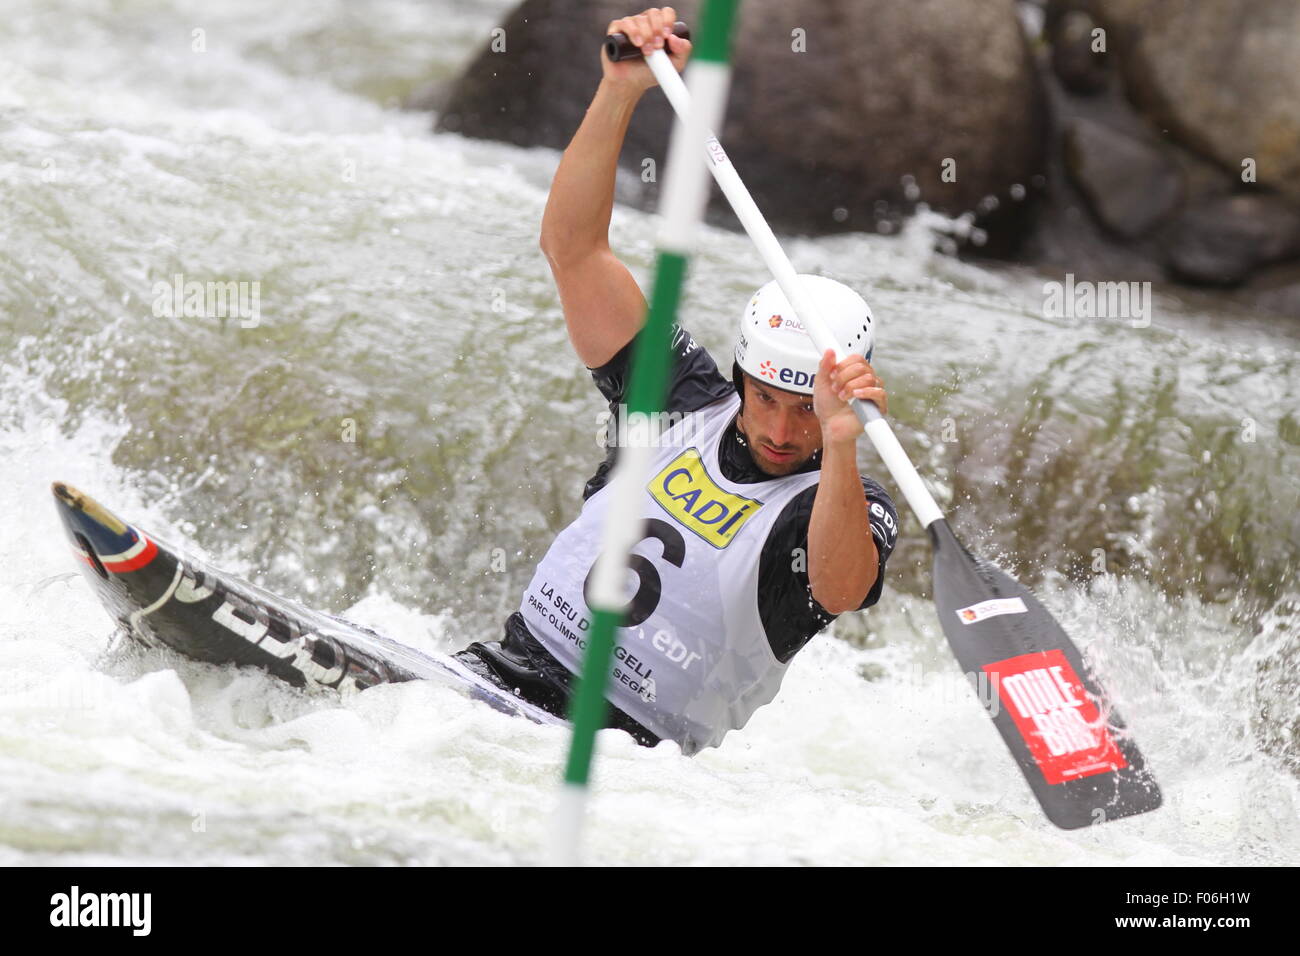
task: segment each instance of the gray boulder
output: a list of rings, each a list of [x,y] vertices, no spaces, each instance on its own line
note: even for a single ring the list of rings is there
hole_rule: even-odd
[[[1259,274],[1253,277],[1247,290],[1254,308],[1300,321],[1300,263],[1293,262],[1262,270]],[[1293,443],[1300,444],[1300,434],[1296,434]]]
[[[1278,201],[1276,196],[1247,193],[1210,199],[1189,206],[1174,223],[1172,237],[1167,249],[1167,265],[1176,277],[1197,284],[1229,286],[1240,284],[1258,267],[1286,260],[1300,254],[1300,212]]]
[[[721,139],[774,228],[813,233],[873,229],[880,218],[893,218],[919,200],[952,215],[978,210],[993,252],[1010,249],[1026,229],[1025,203],[1014,201],[1041,171],[1046,118],[1043,95],[1012,0],[808,0],[750,0],[743,6],[736,36],[732,95]],[[505,22],[506,52],[483,51],[455,84],[438,120],[438,128],[525,145],[565,146],[576,128],[599,78],[598,41],[609,21],[634,9],[626,0],[526,0]],[[659,93],[646,96],[631,127],[621,161],[638,170],[649,157],[662,169],[670,117]],[[692,25],[697,23],[695,2],[683,2],[677,12]]]
[[[1182,177],[1177,165],[1166,156],[1160,145],[1128,135],[1102,123],[1079,117],[1071,120],[1065,131],[1065,159],[1067,168],[1100,222],[1114,233],[1126,239],[1135,238],[1148,232],[1174,210],[1183,195]]]
[[[1245,158],[1256,160],[1258,181],[1300,201],[1300,2],[1289,0],[1167,0],[1093,0],[1099,20],[1109,28],[1130,98],[1177,140],[1211,158],[1238,178]]]
[[[501,25],[502,34],[488,42],[451,87],[436,120],[435,129],[526,146],[565,147],[581,122],[600,78],[599,46],[608,22],[633,11],[628,3],[598,0],[524,0]],[[646,95],[626,136],[622,159],[627,166],[647,156],[662,158],[672,113],[661,95]],[[695,13],[693,2],[677,5],[679,12]]]

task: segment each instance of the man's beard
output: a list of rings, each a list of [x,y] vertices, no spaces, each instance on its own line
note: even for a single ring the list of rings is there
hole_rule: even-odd
[[[775,477],[789,474],[804,466],[807,462],[808,458],[799,459],[793,458],[786,462],[779,463],[770,461],[762,456],[761,452],[754,445],[746,442],[752,459],[760,470],[764,473]]]
[[[737,434],[750,456],[756,467],[765,474],[774,477],[781,477],[792,473],[803,467],[817,456],[818,450],[802,458],[792,458],[786,462],[774,462],[764,457],[757,443],[751,441],[745,433],[743,423],[738,420],[737,425]],[[780,451],[785,449],[776,449]]]

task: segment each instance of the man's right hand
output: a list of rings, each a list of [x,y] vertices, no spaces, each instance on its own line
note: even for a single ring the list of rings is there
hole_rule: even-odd
[[[579,127],[562,156],[553,181],[543,217],[540,244],[554,276],[571,341],[581,361],[590,369],[603,366],[634,338],[646,315],[647,302],[630,270],[612,253],[608,238],[618,159],[630,121],[641,95],[657,82],[642,58],[610,63],[601,47],[603,78]],[[609,33],[623,32],[646,54],[666,49],[677,71],[683,70],[692,45],[670,33],[677,14],[667,6],[610,22]]]
[[[640,14],[611,21],[606,34],[623,33],[647,56],[655,50],[666,48],[671,61],[678,72],[683,71],[693,44],[672,34],[672,27],[676,20],[676,11],[671,7],[651,8]],[[625,60],[612,63],[605,54],[602,46],[601,55],[604,81],[615,87],[638,95],[657,84],[653,74],[643,59]]]

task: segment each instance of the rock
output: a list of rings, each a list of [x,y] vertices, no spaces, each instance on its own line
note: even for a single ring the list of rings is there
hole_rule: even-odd
[[[1190,206],[1174,221],[1166,262],[1175,277],[1196,284],[1230,286],[1240,284],[1258,267],[1300,255],[1300,212],[1279,202],[1276,196],[1265,194],[1240,194],[1210,199]]]
[[[609,21],[628,12],[628,3],[608,0],[580,3],[573,0],[528,0],[516,7],[464,72],[454,82],[436,124],[438,129],[525,146],[565,147],[579,124],[600,79],[599,42]],[[657,149],[668,128],[671,113],[659,97],[645,97],[626,141],[642,154],[651,145]]]
[[[1046,121],[1042,91],[1011,0],[811,0],[750,0],[743,8],[736,33],[732,95],[721,139],[774,228],[813,233],[875,229],[877,221],[921,201],[952,216],[978,209],[993,251],[1012,248],[1026,228],[1030,203],[1013,201],[1041,170]],[[506,53],[483,52],[455,83],[438,128],[526,145],[565,146],[577,127],[600,76],[596,44],[610,20],[627,12],[627,3],[604,0],[526,0],[505,22]],[[670,115],[660,95],[653,91],[644,98],[630,129],[622,160],[635,169],[651,157],[662,170]],[[682,2],[678,14],[694,25],[697,3]]]
[[[1177,165],[1163,154],[1159,145],[1143,141],[1095,121],[1077,117],[1071,120],[1064,133],[1066,167],[1099,221],[1111,231],[1126,239],[1142,236],[1171,213],[1183,195],[1182,177]]]
[[[1095,50],[1094,30],[1099,27],[1090,14],[1079,10],[1070,10],[1055,20],[1049,39],[1051,45],[1053,69],[1065,88],[1074,94],[1089,95],[1105,90],[1110,74],[1108,52]]]
[[[1243,159],[1255,160],[1258,181],[1300,202],[1300,44],[1300,4],[1292,0],[1194,0],[1092,0],[1098,17],[1110,32],[1110,47],[1117,55],[1130,98],[1176,139],[1215,161],[1240,181]]]
[[[1300,262],[1293,262],[1265,269],[1252,278],[1246,291],[1254,308],[1300,321]]]

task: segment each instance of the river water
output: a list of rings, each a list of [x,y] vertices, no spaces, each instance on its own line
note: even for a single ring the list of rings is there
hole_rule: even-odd
[[[600,458],[601,401],[568,344],[536,232],[558,154],[431,134],[430,117],[394,108],[411,90],[452,77],[508,6],[505,2],[202,2],[0,2],[0,526],[0,863],[541,863],[566,737],[425,684],[377,687],[346,702],[301,694],[264,676],[123,645],[70,558],[49,493],[50,481],[67,480],[130,519],[266,587],[426,648],[447,651],[496,636],[552,536],[577,513],[582,485]],[[922,215],[898,237],[858,234],[785,244],[800,271],[826,272],[863,290],[881,322],[875,364],[889,385],[895,428],[969,545],[1031,582],[1102,673],[1163,787],[1167,805],[1154,814],[1067,834],[1046,822],[947,650],[929,601],[928,544],[909,514],[879,607],[841,620],[797,657],[779,698],[720,748],[686,760],[669,744],[648,752],[617,732],[601,736],[588,855],[594,863],[1063,863],[1088,865],[1300,862],[1300,587],[1300,375],[1295,327],[1157,291],[1151,324],[1045,316],[1043,283],[1063,277],[960,261],[935,250],[936,218]],[[766,275],[744,236],[710,228],[695,260],[682,321],[729,369],[732,319]],[[154,307],[178,274],[183,281],[256,281],[258,317],[184,317]],[[618,207],[610,238],[644,285],[652,259],[655,217]],[[861,467],[894,488],[865,441]]]

